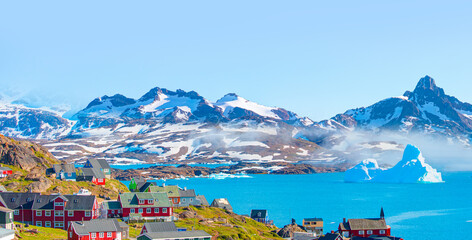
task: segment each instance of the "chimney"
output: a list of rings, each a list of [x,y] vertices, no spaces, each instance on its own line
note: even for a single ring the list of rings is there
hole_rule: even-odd
[[[346,218],[343,218],[343,223],[346,223]]]
[[[331,234],[334,234],[334,232],[335,231],[331,230]]]
[[[187,191],[187,187],[184,187],[184,191]]]
[[[165,187],[165,183],[162,183],[162,187]]]

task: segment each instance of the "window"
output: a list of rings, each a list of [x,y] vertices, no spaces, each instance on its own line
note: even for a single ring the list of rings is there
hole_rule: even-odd
[[[380,229],[379,234],[385,234],[385,230],[381,230]]]
[[[96,238],[96,233],[91,233],[91,237],[94,238]]]
[[[51,211],[50,210],[46,210],[45,212],[45,216],[51,216]]]
[[[55,201],[54,206],[64,206],[64,203],[62,202],[56,202]]]
[[[100,238],[103,238],[104,236],[104,232],[100,232],[99,235]]]
[[[363,229],[362,231],[361,229],[359,232],[359,235],[363,235],[364,233]]]
[[[163,208],[162,211],[163,213],[167,213],[167,208]]]
[[[64,223],[62,222],[55,222],[54,224],[54,228],[63,228],[64,227]]]
[[[71,230],[69,233],[69,239],[71,239],[73,234]]]
[[[51,227],[51,222],[50,221],[46,221],[45,223],[45,227]]]
[[[19,215],[19,210],[14,210],[14,215]]]
[[[111,214],[114,214],[114,210],[111,210]]]
[[[74,211],[73,210],[69,210],[68,213],[69,218],[70,217],[74,216]]]
[[[107,232],[107,237],[112,237],[112,232]]]
[[[98,182],[103,182],[103,179],[99,178],[101,179],[98,179]]]
[[[130,213],[135,213],[135,209],[130,209]]]
[[[41,227],[42,227],[42,222],[40,221],[36,221],[36,224],[34,225]]]
[[[184,199],[183,197],[182,202],[184,202],[185,204],[186,200],[185,197]]]
[[[190,198],[190,202],[193,202],[193,198]]]
[[[139,208],[138,211],[138,213],[143,213],[143,209],[141,208]]]
[[[64,214],[64,212],[62,211],[55,211],[54,214],[55,212],[55,216],[63,216]]]
[[[37,203],[40,203],[42,201],[39,199],[37,199]]]
[[[148,202],[149,204],[153,204],[153,199],[149,199]]]
[[[42,216],[42,211],[41,210],[37,210],[36,212],[36,216]]]
[[[139,204],[144,204],[144,200],[139,200]]]
[[[373,233],[373,231],[371,230],[367,230],[367,234],[370,235],[374,234]]]
[[[15,198],[11,198],[11,202],[15,202]]]
[[[151,208],[147,208],[146,211],[146,213],[151,213]]]
[[[155,213],[159,213],[159,208],[155,208],[154,211]]]
[[[121,210],[117,210],[117,213],[120,214],[121,212]]]
[[[89,211],[85,211],[85,215],[86,217],[90,217],[91,216],[91,212]]]

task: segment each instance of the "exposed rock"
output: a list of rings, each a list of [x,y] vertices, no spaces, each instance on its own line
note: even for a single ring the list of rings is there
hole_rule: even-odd
[[[41,176],[38,181],[36,181],[28,185],[27,188],[32,192],[43,192],[50,188],[52,184],[52,181],[49,179],[43,176]]]
[[[277,235],[278,235],[283,238],[289,238],[293,237],[293,233],[296,232],[306,232],[304,227],[296,224],[295,220],[293,218],[292,220],[292,224],[286,225],[283,228],[276,230]]]

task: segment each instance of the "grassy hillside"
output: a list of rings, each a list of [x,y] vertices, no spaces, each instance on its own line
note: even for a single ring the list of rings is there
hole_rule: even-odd
[[[67,239],[67,231],[60,229],[59,229],[40,227],[30,225],[28,228],[22,228],[24,229],[18,228],[17,235],[21,238],[17,238],[17,239],[26,240],[53,239]],[[15,222],[16,225],[21,224],[16,222]],[[32,231],[37,230],[37,233],[36,233]]]
[[[176,226],[180,228],[184,228],[191,230],[193,226],[195,230],[203,230],[216,237],[212,239],[250,239],[254,240],[265,239],[283,239],[271,231],[278,229],[274,226],[269,226],[255,221],[247,217],[227,212],[219,208],[207,207],[199,208],[191,206],[187,208],[175,208],[174,213],[179,215],[179,220],[175,222]],[[142,224],[134,224],[132,223],[130,227],[130,233],[131,237],[136,237],[142,227]]]
[[[41,192],[47,194],[54,193],[71,194],[76,193],[82,188],[88,189],[93,194],[97,196],[101,195],[109,197],[112,199],[117,199],[119,192],[129,192],[127,186],[118,181],[113,179],[107,180],[105,186],[99,186],[94,184],[90,182],[84,182],[64,181],[55,179],[50,177],[46,177],[45,171],[42,177],[48,179],[42,181],[50,181],[50,185]],[[9,191],[20,192],[24,192],[28,190],[31,183],[36,182],[29,179],[31,173],[21,169],[15,166],[3,164],[3,166],[12,168],[14,173],[6,178],[0,180],[0,184],[4,185]]]

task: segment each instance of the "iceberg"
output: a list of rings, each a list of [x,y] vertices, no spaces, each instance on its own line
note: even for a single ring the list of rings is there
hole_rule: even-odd
[[[394,167],[385,170],[379,167],[375,159],[368,159],[363,161],[352,168],[346,171],[344,178],[345,182],[370,182],[393,183],[432,183],[443,182],[442,179],[441,173],[426,163],[421,151],[416,147],[410,144],[405,147],[402,159]]]
[[[364,182],[372,180],[375,177],[385,169],[380,168],[378,165],[377,161],[374,159],[366,159],[361,162],[352,168],[347,170],[345,173],[345,177],[344,178],[345,182]]]

